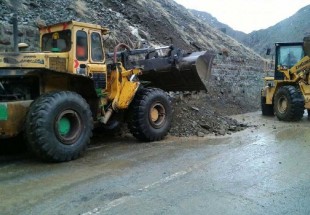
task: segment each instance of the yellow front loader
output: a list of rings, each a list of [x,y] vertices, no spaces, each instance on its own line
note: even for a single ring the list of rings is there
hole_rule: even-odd
[[[166,136],[171,126],[172,110],[170,99],[165,91],[188,90],[201,90],[206,89],[203,80],[209,76],[214,55],[203,52],[187,54],[172,46],[155,49],[154,48],[133,50],[124,44],[119,44],[112,53],[105,53],[104,49],[103,38],[109,34],[109,30],[103,26],[71,21],[40,28],[40,40],[41,52],[24,52],[0,53],[0,140],[11,138],[23,133],[30,150],[41,159],[58,162],[71,160],[80,156],[86,148],[92,135],[93,127],[104,125],[108,127],[119,121],[127,122],[130,132],[138,139],[144,141],[155,141],[160,140]],[[157,52],[167,50],[167,55],[161,56]],[[140,60],[136,56],[141,54],[146,56]],[[135,54],[134,60],[129,59]]]
[[[288,121],[298,121],[303,117],[305,108],[308,110],[308,116],[309,118],[310,102],[310,37],[305,37],[303,42],[283,43],[276,43],[275,62],[275,71],[273,77],[265,77],[265,86],[262,90],[261,99],[262,115],[276,115],[279,120]]]

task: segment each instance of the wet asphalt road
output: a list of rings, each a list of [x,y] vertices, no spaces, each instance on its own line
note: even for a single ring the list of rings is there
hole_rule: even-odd
[[[97,137],[84,157],[68,163],[54,164],[42,163],[32,158],[26,153],[0,154],[0,215],[19,214],[82,214],[86,215],[99,214],[234,214],[300,214],[305,215],[310,213],[310,122],[305,119],[298,123],[288,123],[280,122],[273,118],[262,118],[259,112],[237,116],[238,119],[258,125],[229,136],[181,139],[170,137],[161,142],[149,143],[138,143],[132,138],[106,140]]]

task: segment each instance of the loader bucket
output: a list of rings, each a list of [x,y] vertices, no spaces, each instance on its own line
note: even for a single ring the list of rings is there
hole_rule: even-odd
[[[143,60],[138,63],[143,67],[142,73],[139,77],[140,80],[149,82],[150,86],[160,88],[166,91],[192,91],[207,90],[205,84],[209,79],[211,75],[211,69],[213,60],[215,56],[213,53],[203,52],[195,52],[182,57],[177,59],[173,62],[171,62],[171,58],[159,58]]]

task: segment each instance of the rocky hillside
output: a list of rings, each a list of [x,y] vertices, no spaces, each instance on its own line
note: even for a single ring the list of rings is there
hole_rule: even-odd
[[[192,9],[189,11],[201,21],[205,23],[207,23],[213,27],[223,32],[224,33],[240,42],[242,42],[246,40],[248,36],[247,34],[241,31],[239,31],[235,30],[228,25],[221,22],[216,19],[218,18],[216,18],[209,13],[208,12],[204,12]]]
[[[128,0],[124,1],[118,0],[66,0],[68,1],[56,0],[52,1],[46,0],[2,0],[0,4],[0,21],[2,25],[1,34],[0,49],[8,48],[5,46],[9,46],[11,33],[9,26],[3,27],[10,21],[13,11],[18,13],[21,26],[20,37],[26,32],[25,27],[56,23],[71,20],[75,20],[94,23],[107,26],[111,29],[114,34],[108,44],[111,47],[121,41],[135,47],[139,46],[141,42],[146,41],[153,45],[171,44],[171,39],[175,45],[187,50],[193,49],[189,42],[194,42],[199,46],[207,50],[213,50],[216,52],[220,52],[224,50],[232,56],[247,56],[253,59],[257,57],[252,51],[246,48],[224,34],[211,27],[206,23],[201,22],[183,7],[172,0],[159,0],[155,1],[139,0]],[[23,38],[19,40],[27,40]]]
[[[208,84],[209,92],[196,95],[186,92],[171,95],[175,103],[175,113],[173,127],[171,131],[173,135],[184,136],[197,135],[202,136],[206,133],[225,134],[244,128],[229,118],[221,116],[256,110],[259,108],[260,98],[260,92],[263,82],[263,59],[253,51],[222,32],[196,17],[186,9],[172,0],[65,0],[1,0],[0,5],[0,51],[12,51],[12,26],[9,22],[14,12],[18,14],[19,20],[19,42],[25,42],[31,45],[30,50],[38,50],[38,38],[37,27],[70,20],[94,23],[110,27],[112,34],[106,42],[107,48],[111,50],[117,43],[122,42],[129,44],[132,48],[138,48],[142,46],[159,46],[173,44],[187,51],[196,50],[189,43],[193,42],[204,50],[208,50],[218,53],[214,62],[211,80]]]
[[[191,10],[191,13],[199,19],[204,21],[212,26],[221,30],[228,35],[247,46],[252,48],[255,51],[261,55],[264,56],[268,47],[273,48],[275,42],[281,42],[302,41],[304,36],[310,35],[310,5],[300,9],[297,13],[290,17],[266,29],[251,32],[249,35],[239,31],[236,31],[227,25],[220,22],[210,14],[206,12]]]

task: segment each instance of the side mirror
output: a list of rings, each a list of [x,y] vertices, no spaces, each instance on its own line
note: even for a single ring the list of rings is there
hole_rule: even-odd
[[[267,48],[266,55],[270,55],[271,51],[271,48]]]

